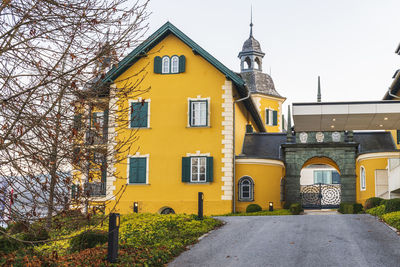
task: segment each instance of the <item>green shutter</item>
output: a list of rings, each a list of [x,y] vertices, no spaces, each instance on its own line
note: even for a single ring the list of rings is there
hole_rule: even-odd
[[[269,109],[266,109],[265,112],[265,117],[266,119],[265,118],[266,122],[267,126],[269,123]]]
[[[213,182],[213,157],[207,157],[206,164],[206,182]]]
[[[95,125],[97,122],[97,113],[95,112],[93,113],[92,114],[92,127],[95,127]]]
[[[397,135],[397,144],[400,144],[400,130],[398,130],[396,131]]]
[[[273,113],[273,125],[276,126],[277,124],[277,114],[278,112],[274,110]]]
[[[154,73],[156,73],[161,74],[162,70],[162,61],[161,57],[157,56],[154,59]]]
[[[104,186],[106,185],[107,171],[107,157],[104,153],[102,158],[101,173],[101,181],[104,185]]]
[[[182,182],[190,182],[190,176],[191,158],[189,157],[182,157]]]
[[[140,102],[136,103],[131,103],[131,126],[132,128],[141,127],[147,127],[148,121],[148,102]]]
[[[186,60],[184,55],[183,55],[179,57],[179,73],[181,73],[185,72],[185,67],[186,63],[185,62]]]
[[[129,183],[135,184],[136,183],[146,183],[146,176],[147,158],[130,158],[129,179]]]
[[[74,199],[77,197],[77,186],[74,184],[72,184],[71,189],[71,198]]]

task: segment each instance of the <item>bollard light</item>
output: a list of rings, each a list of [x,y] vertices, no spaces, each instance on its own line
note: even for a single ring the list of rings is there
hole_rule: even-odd
[[[269,211],[273,211],[273,202],[269,202]]]
[[[138,213],[138,202],[134,202],[133,211],[134,213]]]
[[[202,192],[198,192],[198,218],[199,220],[203,220],[203,210],[204,194]]]
[[[118,254],[118,238],[119,232],[120,218],[120,214],[116,213],[111,213],[109,216],[109,223],[108,244],[108,249],[107,260],[111,263],[115,263],[119,260],[117,260]]]

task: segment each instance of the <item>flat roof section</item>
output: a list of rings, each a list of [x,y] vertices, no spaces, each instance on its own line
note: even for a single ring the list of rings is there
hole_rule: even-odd
[[[371,101],[349,102],[331,102],[293,103],[292,111],[295,131],[332,131],[355,130],[377,130],[400,129],[400,101],[394,101]]]

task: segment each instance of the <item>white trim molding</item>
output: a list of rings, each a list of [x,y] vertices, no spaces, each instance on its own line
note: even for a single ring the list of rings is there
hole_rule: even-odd
[[[360,167],[360,191],[366,191],[366,186],[367,188],[366,181],[366,170],[364,166],[362,164]],[[363,169],[364,177],[362,175],[362,171]],[[364,178],[364,189],[363,186],[363,180]]]
[[[131,105],[133,103],[141,103],[143,100],[143,98],[141,97],[136,98],[138,99],[129,99],[128,102],[128,122],[129,120],[128,127],[130,129],[146,129],[150,128],[150,117],[151,111],[150,113],[151,107],[151,99],[145,99],[144,98],[144,102],[148,103],[147,118],[147,126],[145,127],[131,127],[131,110],[132,112]]]
[[[187,127],[190,128],[207,128],[211,127],[211,98],[209,97],[201,97],[201,95],[197,95],[197,97],[196,98],[192,98],[188,97],[187,100]],[[207,125],[203,126],[191,126],[190,123],[191,116],[190,111],[190,105],[191,101],[207,101]]]
[[[222,123],[222,155],[223,155],[221,160],[222,166],[222,180],[223,184],[221,187],[222,192],[221,197],[222,200],[226,200],[233,201],[233,185],[234,181],[233,172],[233,121],[233,89],[232,82],[227,79],[222,87],[222,109],[223,107],[222,118],[223,116]]]
[[[209,153],[202,153],[199,151],[194,152],[196,153],[186,153],[186,157],[210,157],[211,154]]]
[[[387,158],[399,158],[400,156],[400,152],[379,152],[375,153],[369,153],[363,154],[357,157],[356,161],[358,162],[362,160],[372,159]]]
[[[136,154],[132,155],[128,155],[127,160],[127,176],[126,174],[127,180],[127,185],[149,185],[149,154],[140,154],[140,152],[136,152]],[[130,159],[133,158],[146,158],[146,183],[129,183],[129,177],[130,163]]]
[[[264,165],[275,166],[279,166],[285,168],[284,162],[283,162],[279,160],[266,159],[248,158],[238,158],[240,159],[236,159],[236,163],[239,164],[253,164]]]

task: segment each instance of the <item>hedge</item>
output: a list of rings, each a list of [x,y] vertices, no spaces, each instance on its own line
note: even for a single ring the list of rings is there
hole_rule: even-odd
[[[366,210],[366,213],[371,214],[371,215],[381,217],[384,213],[385,215],[385,205],[380,205],[380,206],[369,209]]]
[[[249,205],[248,205],[246,209],[246,213],[249,213],[262,211],[262,209],[260,205],[256,204],[251,204]]]
[[[100,244],[105,244],[108,240],[108,236],[107,232],[99,230],[87,230],[89,231],[85,231],[78,235],[74,237],[70,240],[70,251],[72,252],[79,251],[84,250],[82,249],[92,248]]]
[[[351,203],[341,202],[338,211],[343,214],[357,214],[363,211],[363,207],[362,204],[356,203]]]
[[[366,210],[380,206],[382,203],[383,199],[379,197],[372,197],[370,198],[365,201],[365,205],[364,206]]]
[[[292,214],[295,215],[299,215],[303,210],[301,204],[297,203],[294,203],[290,205],[290,209],[289,209]]]
[[[400,211],[395,212],[389,213],[382,215],[382,219],[387,223],[392,226],[400,230]]]
[[[400,198],[396,198],[394,199],[390,199],[385,201],[385,213],[389,213],[397,211],[400,211]]]

